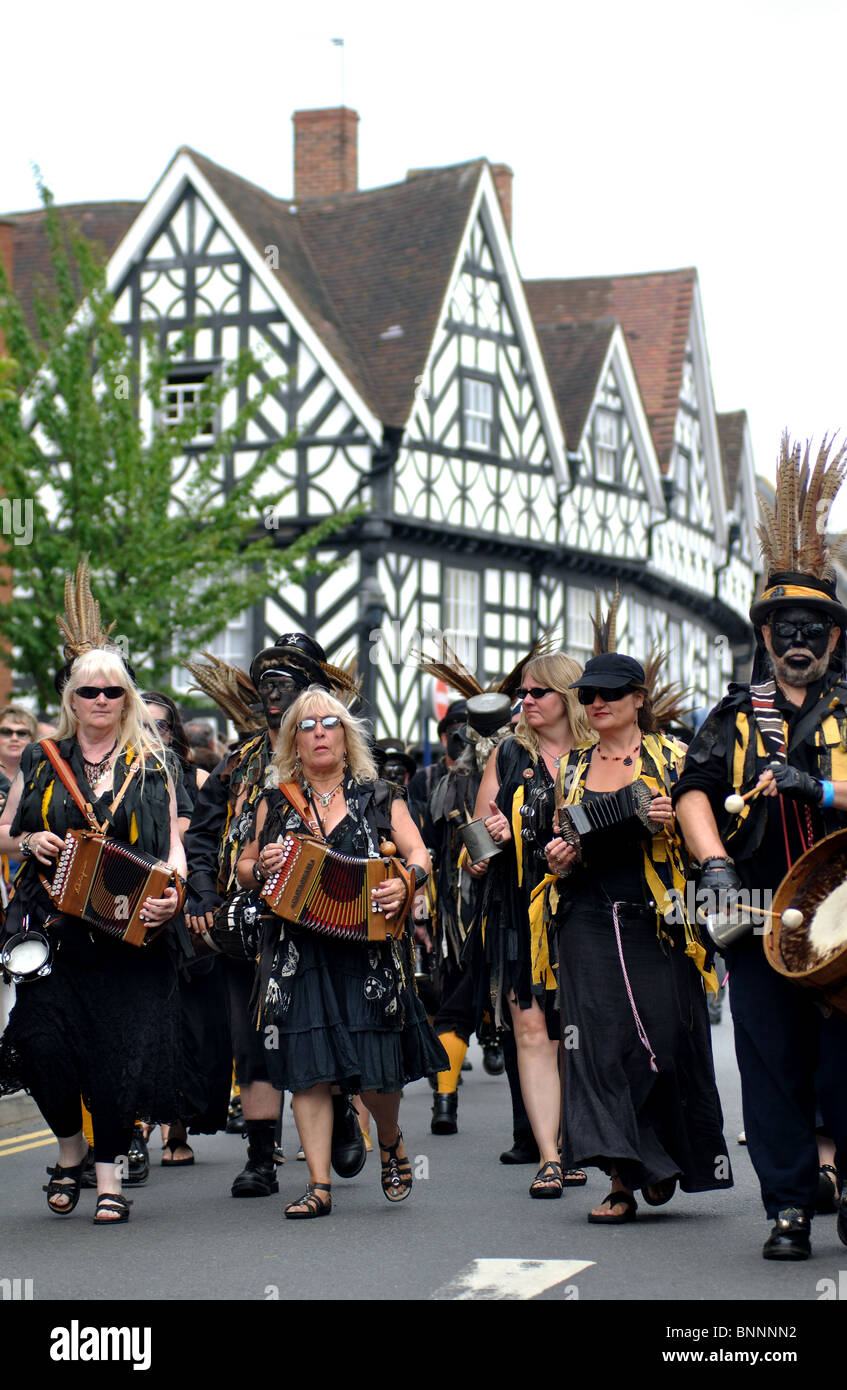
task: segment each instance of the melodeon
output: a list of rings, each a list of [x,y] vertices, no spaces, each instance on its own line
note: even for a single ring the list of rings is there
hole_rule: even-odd
[[[610,853],[610,846],[604,836],[609,832],[615,832],[618,837],[630,841],[644,837],[645,832],[655,836],[663,827],[663,823],[650,817],[649,813],[652,797],[649,787],[639,778],[616,791],[602,794],[577,804],[559,806],[558,811],[560,836],[577,849],[578,858],[584,858],[585,851]]]
[[[284,859],[281,868],[269,878],[261,890],[261,895],[274,914],[300,926],[328,936],[365,944],[400,936],[414,896],[414,878],[394,856],[363,859],[334,852],[318,839],[288,833],[282,841]],[[373,891],[390,878],[400,878],[406,887],[406,900],[400,911],[387,921],[373,900]]]
[[[771,903],[770,926],[762,936],[765,955],[772,968],[793,983],[816,991],[821,1001],[847,1017],[847,830],[841,829],[819,840],[797,860],[781,882]],[[798,925],[785,926],[780,919],[789,908],[803,915]]]
[[[135,946],[146,946],[162,931],[167,923],[152,926],[140,918],[141,907],[148,897],[161,898],[169,887],[177,888],[180,907],[184,899],[184,886],[178,875],[164,862],[95,832],[71,830],[65,833],[65,848],[59,853],[53,883],[46,886],[53,903],[61,912],[78,917],[115,938]]]

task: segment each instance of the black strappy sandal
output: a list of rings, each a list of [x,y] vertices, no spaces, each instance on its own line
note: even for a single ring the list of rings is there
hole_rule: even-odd
[[[332,1209],[332,1199],[330,1195],[325,1203],[317,1196],[315,1191],[324,1191],[331,1194],[331,1184],[315,1182],[309,1182],[303,1196],[295,1202],[288,1205],[284,1208],[284,1216],[288,1219],[311,1219],[329,1215]],[[307,1208],[304,1210],[297,1210],[298,1207]]]
[[[405,1200],[411,1193],[413,1182],[411,1165],[408,1155],[402,1158],[397,1155],[397,1150],[404,1136],[398,1126],[398,1132],[393,1146],[384,1145],[379,1139],[379,1150],[390,1155],[386,1161],[381,1161],[381,1183],[383,1192],[388,1200],[395,1203]]]
[[[132,1200],[127,1200],[122,1194],[104,1193],[98,1196],[95,1214],[92,1219],[94,1224],[101,1227],[124,1224],[129,1221],[130,1213],[129,1208],[132,1204]],[[117,1215],[98,1218],[98,1213],[102,1211],[113,1211]]]
[[[48,1184],[43,1186],[43,1191],[47,1193],[47,1203],[51,1212],[60,1216],[69,1215],[75,1208],[79,1200],[83,1173],[88,1161],[88,1155],[73,1167],[63,1167],[58,1164],[48,1171],[52,1175]],[[68,1204],[61,1207],[54,1206],[52,1199],[62,1196],[68,1199]],[[63,1181],[70,1178],[70,1182]]]
[[[529,1196],[538,1199],[556,1199],[562,1196],[564,1183],[562,1165],[556,1161],[546,1161],[539,1169],[529,1189]]]

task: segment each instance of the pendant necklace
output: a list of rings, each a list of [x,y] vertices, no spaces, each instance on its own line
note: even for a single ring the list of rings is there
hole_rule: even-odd
[[[634,760],[633,755],[639,753],[641,746],[641,742],[639,739],[639,743],[632,749],[631,753],[624,755],[608,755],[601,752],[598,745],[596,750],[600,758],[605,761],[621,761],[624,766],[628,767],[632,766]]]
[[[540,745],[542,754],[548,757],[553,761],[556,768],[558,768],[562,758],[567,756],[568,750],[567,749],[558,754],[554,754],[552,751],[545,749],[543,745]]]
[[[107,768],[111,758],[117,746],[117,739],[112,747],[101,761],[95,764],[87,761],[83,754],[83,763],[85,775],[89,785],[93,787],[103,776]]]
[[[334,796],[340,789],[343,785],[343,776],[338,784],[329,791],[324,793],[314,788],[308,783],[306,785],[311,796],[317,795],[320,801],[321,807],[326,809]]]

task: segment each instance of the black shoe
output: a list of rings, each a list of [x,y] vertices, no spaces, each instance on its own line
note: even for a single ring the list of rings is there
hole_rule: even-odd
[[[461,1072],[469,1072],[473,1070],[473,1066],[469,1059],[466,1056],[461,1067]]]
[[[502,1048],[498,1042],[483,1045],[483,1067],[486,1073],[493,1076],[502,1074],[505,1069],[505,1060]]]
[[[516,1139],[511,1149],[500,1154],[500,1162],[507,1165],[530,1164],[538,1165],[540,1158],[539,1151],[535,1143]]]
[[[847,1192],[843,1192],[839,1200],[837,1210],[837,1218],[836,1229],[840,1242],[847,1247]]]
[[[228,1109],[227,1120],[225,1132],[230,1134],[235,1133],[240,1134],[244,1132],[245,1124],[240,1096],[236,1096],[231,1099]]]
[[[340,1177],[353,1178],[361,1171],[366,1162],[367,1152],[364,1137],[359,1124],[357,1113],[350,1098],[345,1095],[334,1095],[332,1099],[334,1116],[333,1121],[331,1156],[331,1166]]]
[[[128,1172],[125,1180],[128,1185],[140,1185],[145,1184],[149,1176],[149,1158],[147,1145],[140,1124],[135,1124],[133,1131],[133,1137],[128,1153]]]
[[[838,1190],[837,1173],[833,1165],[822,1165],[819,1170],[818,1189],[815,1208],[816,1214],[821,1215],[835,1214],[838,1209]]]
[[[248,1145],[248,1158],[244,1168],[235,1178],[231,1187],[231,1196],[240,1198],[269,1196],[279,1191],[274,1156],[276,1120],[246,1122],[245,1129]]]
[[[458,1133],[457,1114],[458,1097],[457,1092],[436,1094],[433,1099],[431,1126],[431,1133],[438,1135],[449,1135]]]
[[[770,1234],[763,1247],[763,1258],[773,1260],[804,1260],[809,1258],[811,1254],[809,1218],[799,1208],[788,1208],[779,1212]]]

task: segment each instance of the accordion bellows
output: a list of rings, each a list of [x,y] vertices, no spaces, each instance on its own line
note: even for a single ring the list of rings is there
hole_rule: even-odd
[[[151,856],[94,832],[71,830],[66,833],[64,849],[59,853],[53,882],[48,887],[48,892],[55,906],[63,913],[81,918],[109,935],[135,946],[145,946],[164,929],[165,923],[152,927],[139,917],[145,898],[162,898],[167,888],[176,887],[181,903],[183,896],[182,885],[170,866]]]
[[[310,837],[287,834],[282,841],[284,860],[281,867],[262,888],[261,895],[275,914],[302,927],[322,934],[365,944],[399,936],[413,896],[413,876],[394,858],[359,859],[330,850],[322,841]],[[375,888],[391,877],[401,877],[407,886],[406,907],[389,921],[373,904],[372,893]]]

